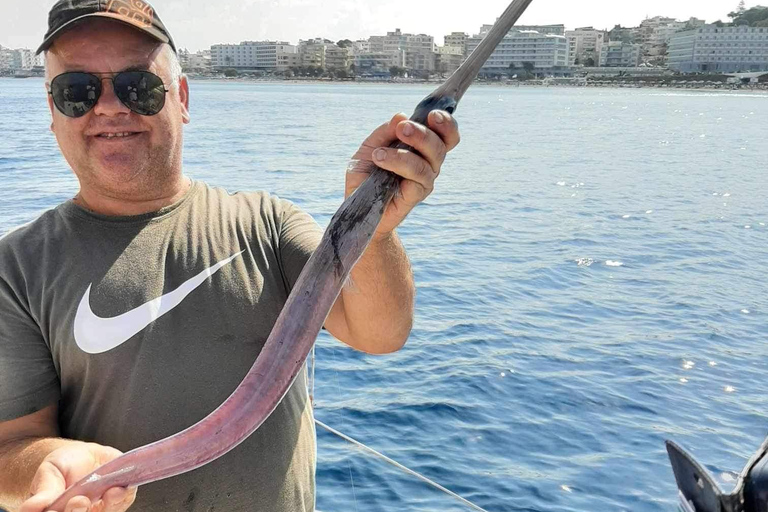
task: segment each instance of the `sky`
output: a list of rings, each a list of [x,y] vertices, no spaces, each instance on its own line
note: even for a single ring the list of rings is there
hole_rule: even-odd
[[[179,46],[194,51],[205,49],[216,43],[238,43],[245,40],[277,40],[297,44],[300,39],[322,37],[336,41],[343,39],[365,39],[372,35],[383,35],[398,28],[407,33],[422,33],[434,36],[437,44],[443,44],[443,36],[454,31],[475,34],[481,25],[493,23],[507,5],[507,0],[389,0],[385,2],[365,0],[152,0],[152,4]],[[695,17],[711,22],[721,19],[727,21],[727,13],[736,9],[739,0],[534,0],[518,24],[565,24],[568,29],[590,25],[600,29],[611,29],[614,25],[637,26],[644,18],[660,15],[686,20]],[[54,0],[1,0],[0,5],[0,46],[36,49],[46,32],[47,14]],[[759,1],[747,0],[747,8],[759,5]]]

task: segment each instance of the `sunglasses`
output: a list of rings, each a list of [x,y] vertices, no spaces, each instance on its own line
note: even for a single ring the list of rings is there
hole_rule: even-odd
[[[105,78],[111,81],[115,95],[131,111],[144,116],[150,116],[158,114],[163,108],[168,90],[159,76],[147,71],[124,71],[109,77],[101,77],[96,74],[81,72],[68,72],[58,75],[51,81],[49,93],[52,97],[54,104],[60,112],[66,116],[74,118],[81,117],[90,111],[97,103],[102,93],[102,82]]]

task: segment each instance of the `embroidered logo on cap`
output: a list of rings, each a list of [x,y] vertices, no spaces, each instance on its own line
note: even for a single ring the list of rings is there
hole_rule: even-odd
[[[109,0],[105,11],[119,14],[134,21],[148,27],[152,26],[154,15],[154,10],[149,4],[141,0]]]

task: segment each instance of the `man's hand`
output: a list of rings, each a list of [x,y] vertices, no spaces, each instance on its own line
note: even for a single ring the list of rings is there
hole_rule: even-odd
[[[368,176],[372,168],[371,163],[381,168],[392,172],[404,178],[400,185],[400,190],[389,205],[377,229],[376,236],[384,236],[392,232],[416,205],[422,201],[431,193],[447,152],[456,147],[460,139],[458,127],[452,116],[444,111],[432,111],[428,117],[428,127],[409,121],[406,115],[398,114],[375,130],[363,143],[353,158],[353,163],[346,177],[345,198],[349,196]],[[400,150],[387,147],[394,141],[398,139],[414,148],[421,155],[405,150]]]
[[[22,504],[20,512],[43,512],[69,487],[105,463],[123,454],[119,450],[92,443],[77,442],[58,449],[52,452],[45,458],[35,474],[30,490],[32,496]],[[124,512],[134,503],[137,489],[111,488],[101,498],[93,503],[85,496],[76,496],[69,501],[64,512]]]

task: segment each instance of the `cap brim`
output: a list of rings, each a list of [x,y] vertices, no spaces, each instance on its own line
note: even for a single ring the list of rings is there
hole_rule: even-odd
[[[137,29],[149,35],[162,43],[170,44],[174,51],[176,51],[173,41],[167,36],[152,26],[147,26],[138,22],[131,21],[117,14],[109,12],[98,12],[87,14],[73,19],[61,26],[47,37],[36,51],[35,55],[38,55],[49,48],[53,43],[56,38],[88,18],[96,17],[107,18],[124,24]]]

